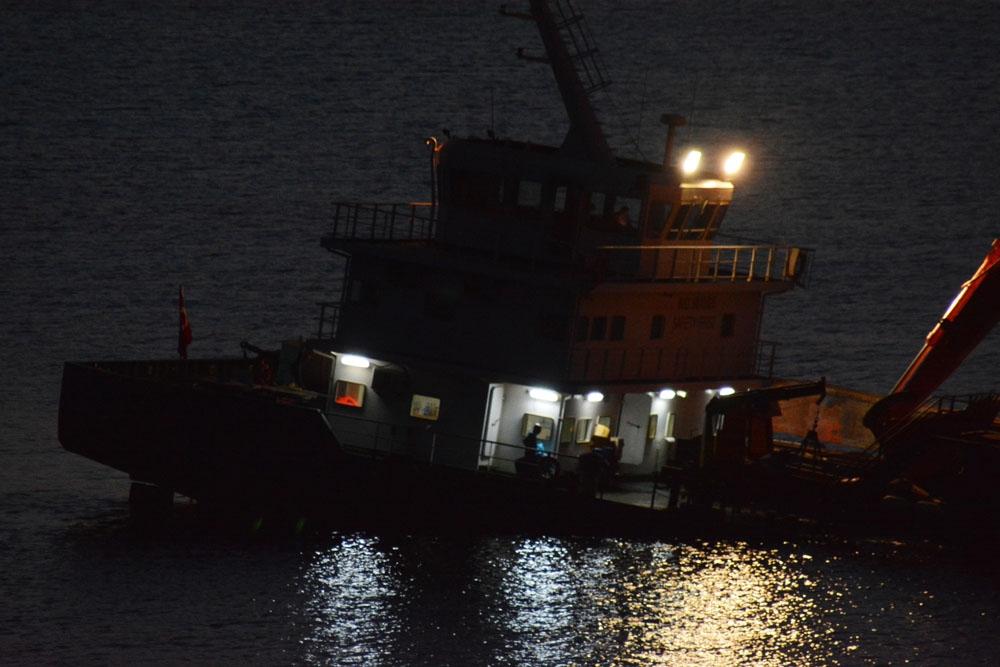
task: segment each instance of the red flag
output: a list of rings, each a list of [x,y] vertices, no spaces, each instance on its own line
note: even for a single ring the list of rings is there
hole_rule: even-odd
[[[179,325],[178,352],[181,359],[187,359],[187,348],[192,341],[192,332],[185,305],[183,287],[179,287],[179,299],[178,303],[179,311]]]

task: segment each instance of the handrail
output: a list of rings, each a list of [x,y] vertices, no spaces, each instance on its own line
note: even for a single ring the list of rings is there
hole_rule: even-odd
[[[808,250],[794,246],[707,244],[670,244],[666,245],[607,245],[599,247],[605,278],[635,280],[701,282],[801,282],[804,276]]]
[[[434,238],[437,215],[437,207],[427,202],[378,203],[335,202],[332,229],[327,236],[332,239],[380,241],[428,240]]]

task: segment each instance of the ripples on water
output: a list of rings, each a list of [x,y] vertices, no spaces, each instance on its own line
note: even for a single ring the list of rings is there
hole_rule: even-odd
[[[306,555],[300,590],[307,600],[303,608],[301,654],[306,661],[366,664],[422,664],[597,665],[620,664],[706,665],[923,664],[973,664],[986,660],[998,642],[981,636],[980,653],[956,652],[964,634],[991,631],[991,593],[946,580],[951,575],[916,566],[862,558],[860,564],[819,546],[805,548],[788,543],[773,548],[737,543],[676,545],[609,540],[587,541],[547,538],[491,539],[461,543],[438,539],[387,540],[351,535]],[[950,614],[963,607],[961,622]]]

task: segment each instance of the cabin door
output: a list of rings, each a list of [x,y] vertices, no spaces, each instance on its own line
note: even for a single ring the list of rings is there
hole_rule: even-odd
[[[652,400],[648,394],[644,393],[626,394],[622,406],[618,429],[618,437],[625,441],[621,455],[621,462],[633,465],[639,465],[643,463],[647,441],[647,431],[652,405]]]
[[[491,384],[488,391],[487,406],[483,429],[483,440],[481,444],[479,465],[489,467],[491,466],[499,435],[504,397],[504,384]]]

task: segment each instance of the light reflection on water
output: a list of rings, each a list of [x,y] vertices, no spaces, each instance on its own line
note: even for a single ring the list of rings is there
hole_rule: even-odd
[[[311,663],[366,664],[462,664],[470,660],[485,664],[734,664],[778,665],[829,663],[848,651],[835,627],[839,590],[835,579],[816,585],[809,554],[754,548],[745,544],[673,545],[609,540],[585,541],[550,538],[495,538],[456,545],[444,539],[414,538],[391,543],[372,537],[350,536],[316,552],[304,573],[301,592],[306,593],[304,659]]]
[[[399,579],[386,552],[379,548],[378,540],[372,537],[352,536],[316,553],[304,574],[301,592],[306,595],[305,610],[308,631],[303,639],[304,659],[312,663],[363,664],[392,663],[393,636],[404,630],[395,612],[401,592]]]
[[[296,588],[301,597],[285,606],[305,662],[318,664],[415,665],[652,665],[985,664],[997,643],[993,621],[997,606],[991,578],[967,577],[954,562],[943,569],[920,558],[871,556],[814,545],[781,544],[762,546],[738,542],[671,544],[612,540],[509,537],[475,538],[412,537],[391,539],[354,535],[337,537],[310,552]]]

